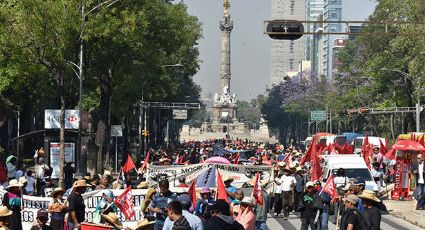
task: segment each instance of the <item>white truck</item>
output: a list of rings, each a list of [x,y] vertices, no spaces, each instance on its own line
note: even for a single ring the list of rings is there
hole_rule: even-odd
[[[350,154],[343,155],[325,155],[323,156],[325,160],[323,167],[323,179],[325,182],[332,172],[336,177],[336,173],[339,168],[343,168],[345,171],[345,176],[350,179],[352,178],[357,179],[361,178],[365,180],[365,189],[374,191],[378,193],[378,186],[372,177],[369,169],[366,164],[364,160],[360,155]]]

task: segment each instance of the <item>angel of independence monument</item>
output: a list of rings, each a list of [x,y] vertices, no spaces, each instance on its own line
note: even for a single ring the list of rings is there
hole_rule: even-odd
[[[247,126],[242,122],[238,122],[237,115],[236,101],[235,97],[236,95],[231,93],[230,83],[231,77],[231,58],[230,37],[233,27],[233,23],[231,20],[229,12],[230,5],[228,0],[224,0],[223,4],[224,10],[224,14],[220,22],[221,38],[221,57],[220,80],[220,92],[215,94],[213,103],[212,120],[209,124],[204,124],[204,128],[208,131],[219,133],[243,133],[247,132]]]
[[[230,6],[229,0],[224,0],[223,3],[224,13],[220,22],[221,38],[221,55],[220,78],[220,92],[215,93],[212,105],[212,109],[210,112],[211,116],[209,120],[204,122],[201,128],[194,128],[184,125],[180,133],[180,140],[201,139],[218,138],[222,138],[224,134],[228,134],[233,137],[246,138],[253,140],[275,141],[275,139],[270,139],[267,124],[266,126],[264,120],[261,121],[260,129],[255,131],[250,131],[247,124],[239,121],[237,116],[236,95],[231,92],[231,56],[230,37],[233,27],[233,23],[230,18],[229,10]],[[210,110],[210,106],[206,111]]]

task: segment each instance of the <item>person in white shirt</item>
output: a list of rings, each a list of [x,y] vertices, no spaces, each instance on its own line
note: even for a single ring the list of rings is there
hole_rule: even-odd
[[[274,188],[273,201],[274,212],[276,217],[281,213],[282,209],[282,198],[281,193],[282,189],[280,185],[281,185],[281,176],[282,170],[286,167],[286,163],[282,162],[279,162],[278,164],[278,168],[275,178],[275,183],[273,184]]]
[[[12,157],[9,161],[9,162],[6,163],[7,169],[8,180],[16,179],[16,170],[17,170],[16,166],[17,162],[17,158],[16,157]]]
[[[282,198],[282,204],[283,208],[284,220],[288,220],[287,219],[289,215],[289,212],[293,210],[293,196],[294,198],[293,190],[296,184],[296,180],[294,176],[292,175],[291,174],[291,170],[285,168],[284,173],[279,181],[281,181],[281,185],[280,185],[282,193],[281,192]]]

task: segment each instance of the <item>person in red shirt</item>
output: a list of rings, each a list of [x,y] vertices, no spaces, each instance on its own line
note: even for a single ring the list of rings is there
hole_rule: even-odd
[[[181,187],[188,188],[188,186],[185,181],[185,177],[184,176],[180,176],[182,177],[179,177],[179,183],[178,187]]]

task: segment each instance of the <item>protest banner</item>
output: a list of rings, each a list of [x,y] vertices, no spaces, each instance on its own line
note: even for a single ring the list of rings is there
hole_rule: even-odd
[[[36,222],[37,211],[42,208],[47,209],[52,197],[41,197],[22,195],[22,204],[23,208],[21,212],[22,225],[23,229],[30,229]],[[145,189],[133,189],[132,192],[133,202],[135,214],[131,218],[130,220],[127,220],[124,214],[118,209],[117,215],[124,227],[128,227],[134,230],[137,226],[137,221],[144,219],[141,209],[141,204],[146,194],[147,190]],[[96,210],[97,203],[102,199],[103,195],[102,190],[97,190],[87,193],[83,194],[83,199],[86,206],[85,213],[87,222],[92,222],[94,214]],[[121,189],[119,190],[111,190],[116,198],[119,196],[126,190]],[[6,192],[5,190],[0,190],[0,202],[2,201],[3,197]]]
[[[271,166],[247,165],[217,164],[215,163],[200,163],[202,164],[186,165],[159,166],[149,165],[147,171],[147,176],[149,184],[156,184],[158,180],[163,179],[170,181],[170,187],[174,187],[179,184],[178,180],[181,176],[186,178],[186,183],[190,182],[196,178],[197,182],[197,187],[201,187],[205,186],[210,187],[215,187],[216,175],[216,169],[219,169],[221,174],[224,176],[231,176],[235,179],[232,185],[238,188],[241,188],[243,184],[252,179],[255,178],[256,173],[259,172],[261,177],[262,184],[273,181],[273,170]]]

